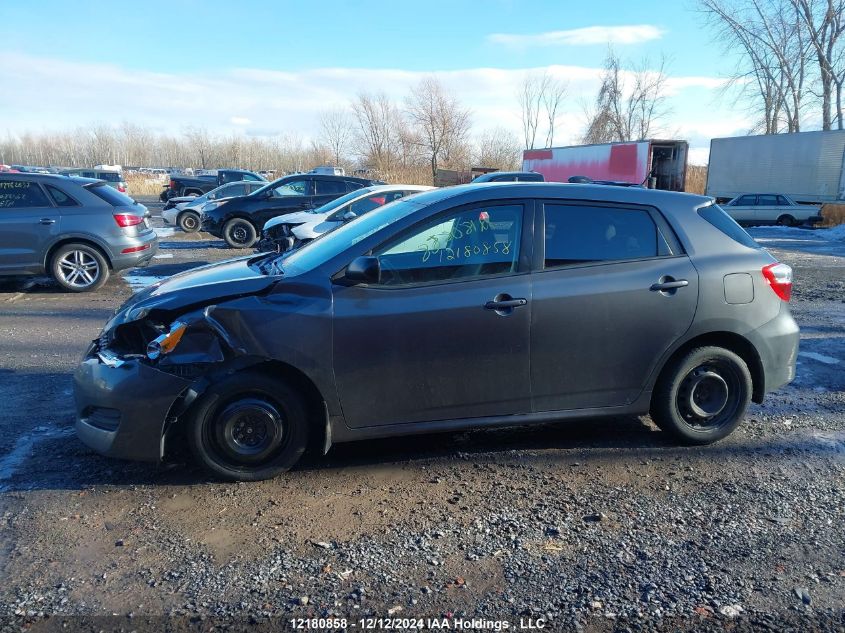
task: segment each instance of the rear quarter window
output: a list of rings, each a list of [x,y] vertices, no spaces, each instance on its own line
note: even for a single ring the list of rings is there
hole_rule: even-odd
[[[750,248],[758,249],[762,247],[729,215],[719,205],[713,204],[700,208],[698,211],[699,215],[709,223],[730,238],[739,243]]]
[[[134,200],[113,188],[103,183],[91,185],[86,187],[88,191],[97,196],[109,204],[115,206],[131,206],[135,204]]]

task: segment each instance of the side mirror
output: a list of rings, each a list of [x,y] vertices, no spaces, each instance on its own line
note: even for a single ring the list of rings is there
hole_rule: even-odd
[[[356,213],[350,210],[345,213],[341,218],[345,221],[349,221],[357,217]]]
[[[368,283],[378,283],[380,279],[380,263],[378,257],[368,256],[362,256],[353,260],[346,269],[345,278],[350,281]]]

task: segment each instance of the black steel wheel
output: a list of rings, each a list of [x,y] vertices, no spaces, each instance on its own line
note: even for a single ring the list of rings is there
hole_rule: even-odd
[[[257,232],[254,226],[247,220],[240,218],[233,218],[226,222],[223,229],[223,236],[228,245],[234,248],[247,248],[253,245],[257,239]]]
[[[796,219],[792,216],[788,214],[784,214],[777,219],[777,224],[783,226],[787,226],[789,227],[797,225]]]
[[[735,353],[719,347],[700,347],[692,350],[666,367],[660,377],[653,393],[651,415],[656,424],[685,443],[706,444],[719,440],[728,435],[736,428],[743,418],[752,394],[752,380],[746,363]]]
[[[198,462],[216,476],[229,480],[253,481],[271,478],[291,468],[304,452],[307,442],[307,427],[306,408],[299,395],[285,385],[260,373],[248,371],[232,375],[211,386],[193,409],[188,421],[188,439],[191,450]]]

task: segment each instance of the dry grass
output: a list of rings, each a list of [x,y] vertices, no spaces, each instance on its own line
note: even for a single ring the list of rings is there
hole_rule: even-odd
[[[823,204],[821,214],[823,218],[822,226],[829,227],[836,226],[845,223],[845,204]]]
[[[156,196],[160,194],[166,181],[148,177],[142,174],[136,173],[126,173],[124,174],[129,194],[136,196]]]
[[[685,192],[704,195],[707,177],[707,165],[688,165],[687,170],[686,183]]]

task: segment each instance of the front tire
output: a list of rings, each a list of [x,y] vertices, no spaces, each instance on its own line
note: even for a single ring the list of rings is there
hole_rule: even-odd
[[[257,232],[254,226],[247,220],[240,218],[233,218],[226,222],[223,228],[223,235],[224,239],[229,246],[235,248],[248,248],[254,244],[257,239]]]
[[[109,271],[108,262],[99,250],[86,244],[78,243],[71,243],[60,247],[52,256],[50,263],[50,270],[53,277],[64,290],[72,292],[87,292],[97,290],[105,284],[109,277]]]
[[[693,349],[667,366],[659,378],[652,398],[651,417],[660,428],[685,444],[699,445],[712,443],[729,435],[743,419],[752,394],[752,379],[746,363],[736,354],[722,347],[708,346]]]
[[[190,211],[185,211],[180,214],[177,219],[177,222],[179,226],[184,232],[189,233],[197,232],[200,227],[200,216],[196,212]]]
[[[248,371],[232,375],[211,386],[194,408],[187,422],[188,444],[196,460],[207,470],[216,476],[229,481],[257,481],[272,478],[288,470],[299,460],[307,445],[308,435],[308,422],[305,404],[299,395],[285,384],[258,372]]]

